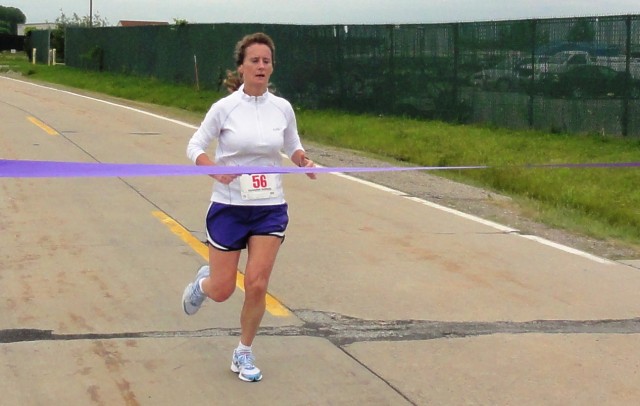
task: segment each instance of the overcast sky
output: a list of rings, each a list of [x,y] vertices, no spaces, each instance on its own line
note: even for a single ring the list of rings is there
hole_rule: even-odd
[[[63,13],[70,17],[75,13],[82,17],[90,15],[90,7],[111,25],[115,25],[121,20],[146,20],[174,22],[174,19],[186,20],[191,23],[274,23],[297,24],[346,24],[423,23],[500,20],[534,18],[632,14],[640,14],[640,0],[424,0],[270,0],[266,1],[234,0],[191,0],[169,1],[147,0],[0,0],[0,5],[19,8],[27,17],[27,23],[53,22]]]

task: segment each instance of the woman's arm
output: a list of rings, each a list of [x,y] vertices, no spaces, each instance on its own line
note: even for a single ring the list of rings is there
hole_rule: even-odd
[[[202,153],[195,158],[195,164],[199,166],[215,166],[215,164],[209,157],[206,153]],[[217,174],[208,175],[213,178],[217,181],[224,184],[228,184],[238,177],[238,175],[226,174],[223,175]]]
[[[293,163],[299,167],[315,167],[315,163],[307,157],[304,150],[298,149],[292,154],[291,159]],[[307,173],[306,175],[311,179],[316,179],[316,173]]]

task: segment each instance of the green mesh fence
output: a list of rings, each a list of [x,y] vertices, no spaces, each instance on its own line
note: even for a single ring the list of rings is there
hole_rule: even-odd
[[[31,60],[33,54],[32,53],[35,48],[36,55],[36,63],[47,64],[49,60],[50,40],[50,30],[34,30],[29,33],[27,44],[28,49],[27,50],[29,54]]]
[[[267,32],[276,42],[276,68],[272,80],[277,91],[298,106],[321,109],[328,108],[375,114],[393,114],[463,123],[484,123],[518,129],[534,128],[546,131],[616,134],[640,136],[640,16],[609,16],[603,17],[444,24],[315,26],[244,24],[200,24],[180,26],[67,28],[65,62],[71,66],[153,77],[174,82],[198,84],[201,88],[219,88],[226,70],[233,68],[233,46],[243,35],[258,31]]]
[[[14,35],[10,34],[0,33],[0,51],[13,50],[18,50],[22,51],[24,48],[24,36]]]

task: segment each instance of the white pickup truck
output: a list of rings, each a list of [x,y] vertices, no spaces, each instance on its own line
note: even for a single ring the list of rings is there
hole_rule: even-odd
[[[555,73],[562,73],[567,71],[576,66],[593,65],[605,66],[619,72],[626,72],[626,56],[593,56],[585,51],[562,51],[548,58],[548,60],[536,67],[536,74]],[[636,79],[640,79],[640,58],[632,58],[630,62],[630,72],[632,77]]]
[[[581,66],[591,64],[595,64],[595,59],[590,56],[588,52],[580,51],[561,51],[551,56],[545,55],[540,55],[535,57],[532,70],[531,58],[526,57],[521,59],[519,64],[514,69],[517,73],[519,77],[524,79],[531,78],[532,73],[537,79],[550,73],[560,73],[565,72],[576,66]]]
[[[622,73],[626,71],[626,56],[592,56],[588,51],[571,50],[562,51],[550,56],[544,55],[538,55],[533,59],[533,67],[531,57],[509,57],[494,67],[477,72],[470,77],[472,85],[492,90],[505,91],[526,88],[533,75],[534,79],[549,80],[549,76],[556,76],[571,71],[575,68],[589,65],[602,66],[614,71]],[[640,80],[640,58],[632,58],[630,62],[631,77],[636,80]]]

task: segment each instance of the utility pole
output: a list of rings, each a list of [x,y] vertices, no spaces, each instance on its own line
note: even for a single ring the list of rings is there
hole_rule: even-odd
[[[93,17],[92,4],[92,0],[90,0],[90,9],[89,18],[90,26],[92,29],[93,25],[92,19]]]

